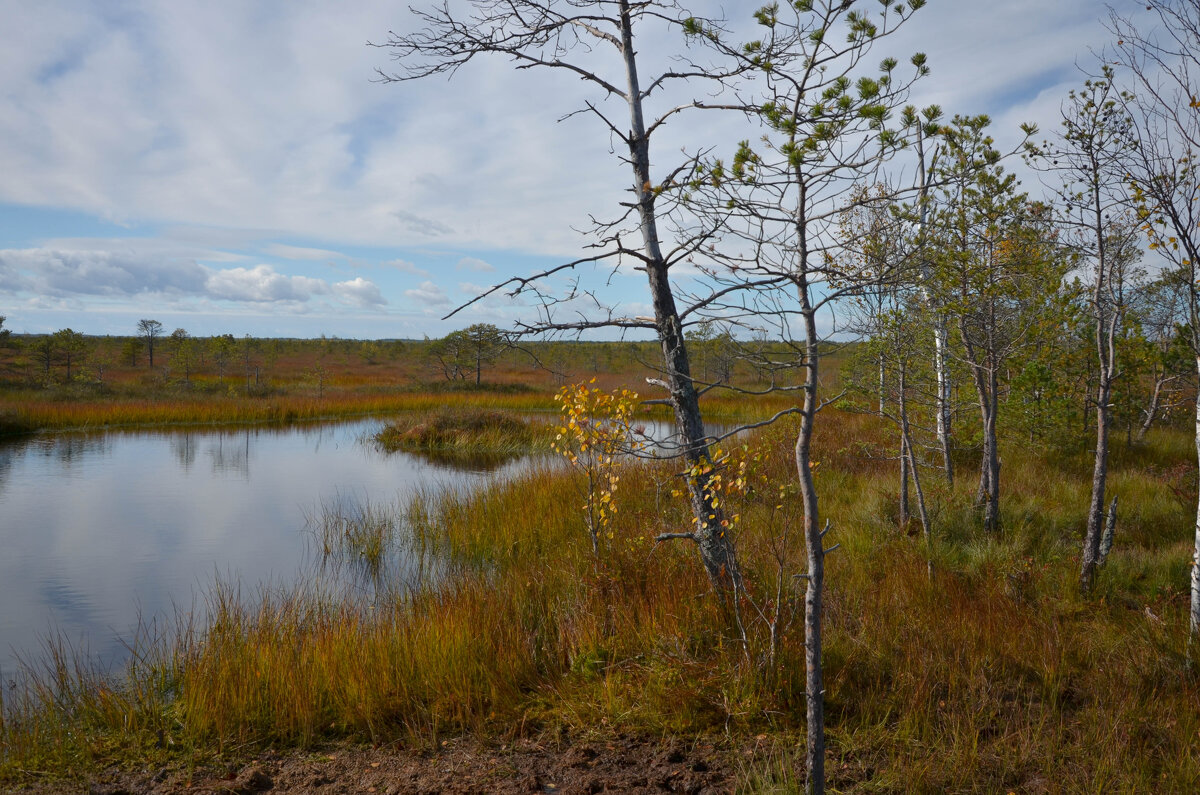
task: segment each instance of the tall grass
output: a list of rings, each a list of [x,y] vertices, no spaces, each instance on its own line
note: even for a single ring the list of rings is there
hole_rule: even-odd
[[[228,587],[213,590],[205,626],[188,625],[139,643],[127,675],[112,681],[64,663],[8,697],[0,739],[0,776],[19,779],[22,770],[222,753],[343,738],[437,743],[449,732],[511,738],[565,727],[680,734],[726,732],[754,755],[739,762],[745,791],[792,791],[802,781],[792,749],[804,726],[804,647],[797,616],[803,550],[794,539],[799,507],[783,485],[791,480],[790,429],[785,424],[746,442],[764,453],[754,474],[770,487],[729,498],[748,592],[740,605],[746,639],[724,618],[689,545],[652,543],[654,534],[687,526],[687,508],[669,497],[678,480],[670,464],[628,465],[614,534],[594,556],[578,508],[578,483],[568,470],[545,468],[477,493],[425,495],[399,512],[402,519],[354,548],[399,531],[444,562],[443,576],[425,587],[369,602],[334,598],[304,587],[243,597]],[[893,463],[860,455],[862,443],[885,445],[889,432],[870,417],[830,414],[817,439],[817,484],[839,548],[828,560],[825,655],[831,787],[866,792],[1194,792],[1200,785],[1200,688],[1184,660],[1186,540],[1189,519],[1169,474],[1181,460],[1172,453],[1148,468],[1122,458],[1112,481],[1122,505],[1116,546],[1091,599],[1078,595],[1076,553],[1082,534],[1087,474],[1061,470],[1035,454],[1006,458],[1003,532],[990,538],[977,529],[970,481],[949,489],[929,477],[935,528],[935,577],[927,577],[925,543],[895,525]],[[780,637],[773,653],[768,634],[774,621]]]

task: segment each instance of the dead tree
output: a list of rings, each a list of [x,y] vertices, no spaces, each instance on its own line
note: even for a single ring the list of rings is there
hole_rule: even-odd
[[[684,336],[684,322],[671,279],[672,268],[689,258],[708,236],[702,232],[668,247],[664,243],[662,200],[688,162],[665,172],[652,168],[651,145],[655,134],[678,115],[703,107],[746,67],[733,61],[728,68],[693,62],[684,50],[672,65],[652,75],[644,75],[634,41],[647,28],[675,35],[680,42],[715,36],[716,26],[688,14],[670,0],[471,0],[461,15],[448,4],[414,13],[421,28],[413,33],[392,33],[380,46],[390,50],[398,71],[379,73],[386,83],[453,74],[477,56],[500,56],[513,62],[516,69],[540,69],[567,72],[581,79],[585,95],[568,115],[582,114],[594,119],[620,146],[619,158],[630,168],[631,198],[613,220],[594,224],[590,254],[544,271],[498,283],[476,300],[497,292],[535,296],[541,309],[540,318],[519,323],[521,333],[576,333],[591,329],[646,330],[655,334],[661,346],[663,377],[658,380],[674,413],[679,454],[689,474],[686,479],[694,528],[672,536],[693,540],[712,585],[724,596],[741,583],[733,543],[726,533],[725,513],[712,487],[713,463]],[[626,317],[608,307],[577,278],[565,295],[551,293],[551,277],[596,266],[616,267],[630,262],[647,277],[654,317]],[[562,316],[571,302],[581,296],[592,300],[591,314]]]

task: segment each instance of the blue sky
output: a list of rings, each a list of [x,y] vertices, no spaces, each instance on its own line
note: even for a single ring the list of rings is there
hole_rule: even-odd
[[[579,257],[587,240],[575,231],[619,202],[629,178],[608,151],[608,137],[584,119],[557,120],[578,107],[578,80],[514,71],[500,60],[474,62],[452,78],[387,86],[372,81],[375,69],[390,66],[385,52],[365,45],[412,26],[404,3],[369,0],[0,0],[0,299],[0,314],[16,332],[45,332],[69,326],[89,334],[133,334],[137,318],[150,317],[197,334],[375,338],[439,336],[475,321],[507,326],[535,311],[527,304],[494,297],[445,322],[441,316],[488,285]],[[1107,38],[1099,19],[1105,6],[1092,0],[931,0],[900,35],[879,49],[881,55],[927,52],[933,72],[912,97],[917,104],[940,103],[947,113],[989,113],[999,142],[1016,141],[1018,122],[1034,121],[1046,132],[1056,127],[1059,104]],[[659,152],[747,137],[733,118],[681,127]],[[605,293],[627,315],[649,314],[642,275],[620,270]],[[757,4],[726,2],[723,14],[736,24]],[[1119,10],[1136,11],[1141,5],[1113,2]]]

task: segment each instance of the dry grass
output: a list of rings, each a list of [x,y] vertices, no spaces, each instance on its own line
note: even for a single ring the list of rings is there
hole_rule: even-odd
[[[439,561],[442,580],[420,591],[398,591],[371,604],[308,590],[244,595],[227,586],[213,589],[208,622],[143,639],[130,671],[116,681],[94,675],[62,649],[52,667],[9,696],[0,737],[0,776],[18,780],[26,770],[200,756],[340,738],[436,743],[449,732],[513,737],[565,726],[681,734],[728,732],[765,751],[742,768],[745,791],[794,791],[801,779],[794,751],[804,727],[804,664],[793,575],[802,567],[797,498],[789,491],[792,432],[786,422],[745,442],[762,454],[753,471],[757,491],[728,499],[749,587],[741,606],[746,644],[718,609],[690,546],[652,544],[657,531],[687,526],[686,508],[669,497],[675,476],[669,463],[647,465],[624,476],[616,532],[594,558],[580,514],[578,483],[567,470],[538,470],[474,495],[429,494],[398,510],[411,542]],[[1076,580],[1089,473],[1042,455],[1006,448],[1002,533],[984,536],[970,504],[974,485],[969,452],[953,489],[930,470],[926,480],[934,523],[934,579],[927,577],[924,542],[896,524],[896,463],[881,457],[893,434],[874,417],[828,412],[817,435],[817,486],[839,550],[829,558],[825,653],[831,789],[860,792],[1192,792],[1200,790],[1200,684],[1185,664],[1186,578],[1194,477],[1184,434],[1159,433],[1144,450],[1118,452],[1112,483],[1122,505],[1116,546],[1091,598],[1078,595]],[[772,655],[769,624],[777,616],[780,640]]]

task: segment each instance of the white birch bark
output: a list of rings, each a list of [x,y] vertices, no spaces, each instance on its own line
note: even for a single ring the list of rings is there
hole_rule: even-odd
[[[953,485],[954,475],[950,446],[950,386],[948,374],[947,335],[944,317],[925,284],[921,286],[922,299],[933,319],[934,341],[934,360],[936,379],[936,432],[943,459],[944,470],[949,484]],[[922,126],[918,123],[917,130],[919,209],[919,230],[922,240],[928,223],[928,186],[925,160],[924,137]],[[929,274],[927,264],[924,268],[924,278],[928,281]]]
[[[1197,636],[1200,631],[1200,497],[1198,497],[1191,576],[1191,594],[1188,647],[1189,655],[1194,649]],[[1195,432],[1198,464],[1200,462],[1200,392],[1197,392]],[[1197,372],[1200,376],[1200,353],[1196,359]]]

